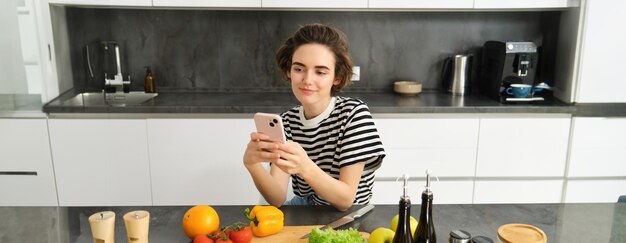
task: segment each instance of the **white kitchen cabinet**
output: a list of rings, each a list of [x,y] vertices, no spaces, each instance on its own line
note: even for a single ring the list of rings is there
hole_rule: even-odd
[[[575,101],[581,103],[622,103],[626,102],[626,95],[623,94],[626,89],[626,82],[624,82],[622,71],[626,65],[626,48],[623,48],[623,44],[626,43],[626,28],[608,28],[618,23],[626,23],[626,0],[602,1],[596,1],[589,0],[583,1],[585,4],[585,15],[583,25],[583,33],[581,51],[579,55],[579,77]]]
[[[152,6],[152,0],[48,0],[50,4],[59,5],[68,5],[91,6],[112,6],[110,7],[119,6],[129,7],[134,6],[141,6],[145,7]]]
[[[348,8],[352,9],[357,8],[368,8],[368,0],[344,0],[340,1],[332,0],[318,0],[320,1],[312,0],[295,1],[287,0],[262,0],[262,7],[265,8],[325,8]]]
[[[369,8],[386,9],[469,9],[473,8],[474,0],[369,0]]]
[[[566,188],[565,202],[572,203],[583,203],[616,202],[619,195],[626,195],[626,157],[624,156],[626,147],[626,118],[575,117],[573,121],[570,155],[570,160],[567,173],[568,181]]]
[[[249,135],[255,128],[252,119],[148,119],[148,137],[150,152],[153,195],[154,205],[187,205],[200,204],[223,205],[252,205],[258,203],[260,195],[256,189],[253,182],[242,161],[243,154],[249,140]]]
[[[242,7],[261,7],[261,0],[237,0],[233,1],[229,0],[152,0],[153,6],[158,7],[220,7],[227,8],[231,7],[235,8]]]
[[[472,202],[474,180],[446,181],[438,181],[433,177],[431,184],[431,189],[434,195],[433,204],[471,204]],[[372,190],[373,195],[370,203],[375,204],[393,204],[397,205],[403,192],[402,187],[403,183],[401,179],[398,181],[375,181],[373,191]],[[409,181],[409,189],[408,193],[411,200],[412,204],[421,204],[421,194],[425,188],[425,180]]]
[[[146,119],[49,119],[50,141],[55,169],[57,186],[60,206],[119,206],[152,205],[146,127]]]
[[[58,206],[54,174],[48,139],[48,131],[46,119],[0,119],[0,206]]]
[[[568,180],[567,187],[564,203],[616,203],[620,195],[626,195],[626,179],[614,180],[616,179],[608,179],[604,180]]]
[[[545,8],[564,8],[575,7],[579,6],[580,0],[474,0],[474,8],[479,9],[522,9]]]
[[[561,202],[563,187],[563,180],[477,180],[475,183],[473,203],[479,204],[500,203],[559,203]]]
[[[474,176],[478,130],[478,118],[422,118],[400,119],[389,119],[379,118],[375,122],[387,154],[380,169],[376,173],[376,177],[396,178],[407,172],[410,176],[425,176],[425,169],[431,169],[436,176],[443,177]]]
[[[433,176],[432,190],[436,192],[436,204],[471,203],[472,199],[478,129],[478,118],[461,118],[425,117],[423,118],[397,119],[378,118],[375,122],[387,154],[382,165],[376,173],[376,179],[373,191],[372,203],[379,204],[397,204],[402,191],[402,181],[392,181],[406,173],[413,177],[425,177],[425,169],[431,169],[434,175],[444,179],[438,182]],[[410,194],[413,203],[419,203],[421,193],[424,189],[425,184],[423,180],[410,181]],[[453,176],[456,180],[444,180]]]
[[[567,176],[570,177],[595,177],[618,176],[626,177],[626,118],[615,118],[577,117],[573,119],[573,130],[571,140],[570,159]]]
[[[568,145],[571,119],[558,117],[554,118],[524,117],[520,118],[481,118],[476,170],[476,177],[537,177],[564,176]]]

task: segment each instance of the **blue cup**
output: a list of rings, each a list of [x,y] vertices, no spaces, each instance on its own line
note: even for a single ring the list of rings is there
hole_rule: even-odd
[[[510,87],[505,90],[505,91],[508,95],[512,95],[516,98],[528,98],[530,95],[532,90],[532,86],[527,84],[511,84]]]

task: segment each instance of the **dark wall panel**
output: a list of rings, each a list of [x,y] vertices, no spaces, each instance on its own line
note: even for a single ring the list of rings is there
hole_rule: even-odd
[[[113,40],[120,42],[122,57],[122,68],[125,76],[130,74],[135,91],[143,87],[144,66],[151,66],[154,72],[156,85],[161,92],[172,91],[215,91],[219,92],[236,91],[289,91],[273,61],[273,55],[278,46],[301,25],[314,22],[330,24],[344,31],[348,37],[355,65],[361,66],[361,81],[352,85],[349,90],[362,91],[390,91],[394,80],[416,80],[423,83],[425,89],[438,89],[440,70],[444,58],[455,53],[475,53],[474,67],[478,69],[481,45],[488,40],[501,40],[506,41],[523,40],[534,41],[546,54],[541,67],[549,78],[552,71],[557,39],[559,12],[322,12],[300,11],[232,11],[186,10],[132,10],[68,8],[67,13],[75,87],[82,89],[102,89],[102,76],[97,71],[102,67],[98,41]],[[85,45],[90,45],[92,63],[96,73],[94,78],[90,77],[86,64]]]

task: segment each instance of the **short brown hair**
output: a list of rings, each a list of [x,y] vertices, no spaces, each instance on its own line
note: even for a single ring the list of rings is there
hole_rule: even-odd
[[[309,24],[300,27],[293,35],[287,39],[277,51],[275,55],[275,59],[278,66],[281,70],[283,75],[288,80],[287,73],[291,70],[292,59],[295,52],[301,45],[308,44],[320,44],[328,47],[335,54],[335,79],[340,80],[339,84],[333,86],[331,91],[333,95],[337,93],[350,84],[352,73],[352,61],[348,51],[348,46],[347,39],[344,33],[337,29],[323,24]]]

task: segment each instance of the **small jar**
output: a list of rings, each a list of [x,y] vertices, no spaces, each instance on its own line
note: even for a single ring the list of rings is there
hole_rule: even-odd
[[[494,243],[494,242],[491,238],[484,236],[476,236],[472,238],[471,243]]]
[[[462,230],[454,230],[450,232],[449,237],[449,243],[470,243],[471,238],[471,234],[466,231]]]
[[[517,242],[536,243],[547,243],[547,237],[545,233],[540,229],[534,226],[526,224],[506,224],[498,227],[498,243],[513,243]]]

